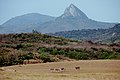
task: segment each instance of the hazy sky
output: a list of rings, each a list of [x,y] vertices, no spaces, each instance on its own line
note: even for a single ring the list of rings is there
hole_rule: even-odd
[[[64,12],[65,8],[69,6],[72,3],[85,13],[88,17],[94,20],[100,21],[104,22],[102,21],[109,22],[120,22],[120,0],[0,0],[0,24],[4,23],[4,22],[13,17],[21,15],[28,13],[39,13],[47,15],[54,16],[58,17],[59,16]]]

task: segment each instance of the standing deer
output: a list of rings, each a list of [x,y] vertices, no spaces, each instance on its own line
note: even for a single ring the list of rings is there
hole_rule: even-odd
[[[78,66],[75,67],[76,70],[81,68]]]

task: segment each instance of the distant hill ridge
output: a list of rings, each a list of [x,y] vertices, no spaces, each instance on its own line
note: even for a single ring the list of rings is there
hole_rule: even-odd
[[[45,22],[50,21],[55,19],[55,17],[51,17],[51,16],[44,15],[37,13],[29,13],[27,14],[15,17],[9,20],[0,26],[2,26],[2,30],[1,28],[0,33],[17,33],[26,32],[30,32],[38,26]]]
[[[107,29],[87,29],[77,30],[67,31],[57,32],[53,34],[51,34],[49,35],[60,36],[67,38],[70,38],[80,40],[85,40],[98,41],[96,42],[103,41],[111,41],[115,42],[118,38],[120,43],[120,24],[116,24],[114,27]]]
[[[18,33],[27,32],[31,32],[33,29],[38,31],[42,33],[52,33],[62,31],[76,30],[87,29],[96,29],[101,28],[105,29],[113,27],[115,24],[116,23],[111,23],[101,22],[95,21],[88,18],[85,13],[84,13],[74,5],[72,4],[67,8],[66,8],[64,12],[61,16],[57,17],[57,18],[45,15],[44,15],[37,13],[31,13],[20,16],[15,17],[9,20],[0,26],[3,26],[1,27],[0,28],[0,33]]]

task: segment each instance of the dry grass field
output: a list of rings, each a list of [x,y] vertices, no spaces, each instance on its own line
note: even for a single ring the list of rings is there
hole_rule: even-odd
[[[0,71],[0,80],[120,80],[120,60],[81,60],[79,61],[73,61],[57,62],[49,63],[33,64],[29,64],[20,66],[18,65],[6,67],[4,67],[4,71]],[[59,70],[60,68],[64,68],[64,70],[63,71],[49,70],[51,69],[55,69]],[[75,69],[76,66],[78,66],[81,68],[79,69]]]

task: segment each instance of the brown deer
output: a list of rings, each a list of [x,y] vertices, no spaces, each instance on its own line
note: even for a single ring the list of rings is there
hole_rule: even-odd
[[[62,72],[65,71],[65,68],[60,68]]]
[[[77,70],[81,68],[78,66],[75,67],[76,71]]]

